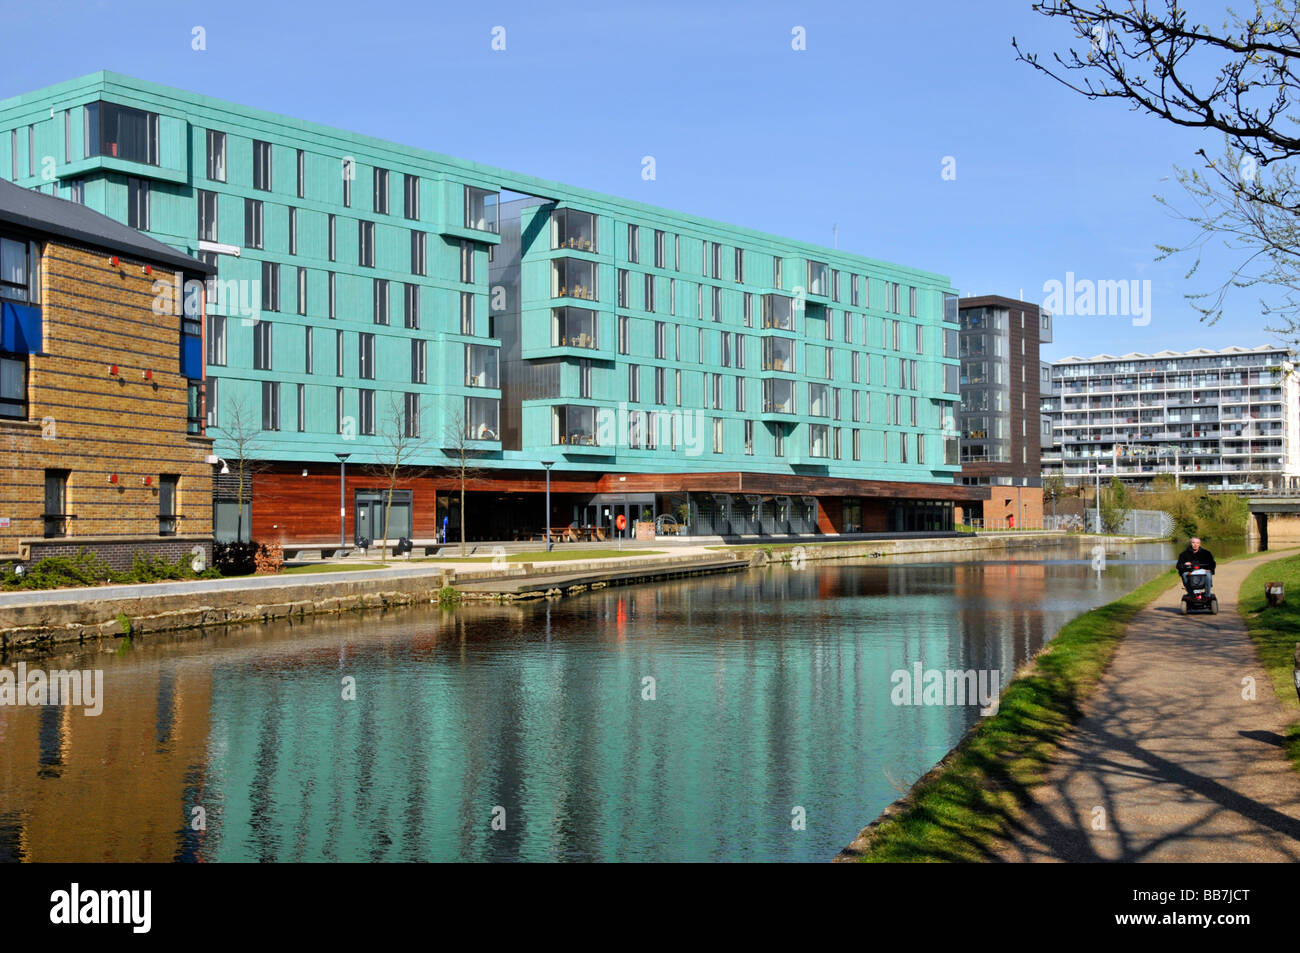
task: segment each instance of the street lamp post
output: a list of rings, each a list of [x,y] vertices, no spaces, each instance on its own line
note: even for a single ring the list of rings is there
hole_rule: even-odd
[[[1095,507],[1096,511],[1096,531],[1099,535],[1102,530],[1100,507],[1100,472],[1102,464],[1099,457],[1097,461],[1096,474]]]
[[[346,460],[350,457],[350,453],[334,453],[340,463],[340,555],[346,555],[345,522],[346,507],[345,496],[345,470]]]
[[[540,461],[546,472],[545,515],[543,530],[546,541],[546,552],[552,551],[552,542],[549,528],[550,514],[550,471],[555,461],[547,460]]]

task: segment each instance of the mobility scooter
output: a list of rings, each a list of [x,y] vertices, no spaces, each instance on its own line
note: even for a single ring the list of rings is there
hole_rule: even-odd
[[[1181,609],[1183,614],[1206,612],[1212,614],[1217,614],[1219,610],[1217,596],[1210,592],[1210,585],[1211,575],[1208,570],[1199,568],[1188,571],[1188,591],[1182,596]]]

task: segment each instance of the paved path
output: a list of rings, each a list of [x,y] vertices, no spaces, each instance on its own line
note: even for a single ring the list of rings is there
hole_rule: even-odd
[[[1181,586],[1176,586],[1134,617],[1104,679],[1085,707],[1085,716],[1065,740],[1045,784],[1032,789],[1026,814],[993,859],[1008,861],[1300,861],[1300,775],[1283,756],[1280,739],[1293,715],[1278,702],[1235,607],[1239,587],[1251,570],[1277,553],[1222,564],[1214,582],[1221,608],[1219,615],[1180,615]],[[1242,700],[1243,677],[1255,679],[1256,701]],[[1099,809],[1104,810],[1105,830],[1094,829]]]

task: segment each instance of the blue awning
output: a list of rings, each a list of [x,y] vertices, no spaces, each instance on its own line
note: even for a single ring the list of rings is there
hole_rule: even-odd
[[[42,313],[40,307],[9,301],[0,301],[0,350],[11,353],[30,354],[42,352]]]

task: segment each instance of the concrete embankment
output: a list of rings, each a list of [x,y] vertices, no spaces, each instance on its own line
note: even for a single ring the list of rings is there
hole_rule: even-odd
[[[817,561],[831,559],[941,556],[947,559],[1054,547],[1079,538],[1056,534],[969,536],[881,539],[850,542],[777,542],[755,546],[680,546],[675,553],[498,565],[399,562],[385,568],[302,575],[262,576],[60,590],[0,592],[0,646],[9,648],[209,626],[267,621],[271,619],[436,602],[443,587],[451,586],[466,600],[513,600],[571,595],[591,589],[709,573],[740,571],[774,562]]]

